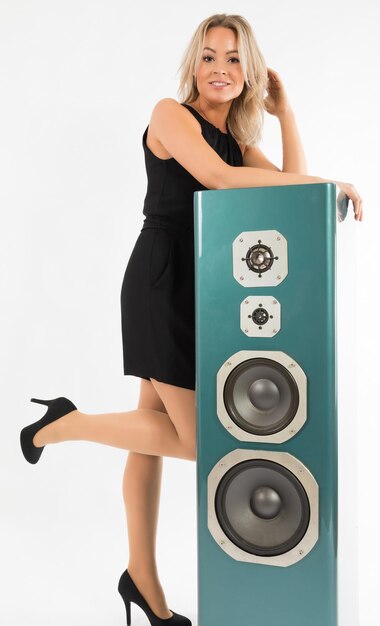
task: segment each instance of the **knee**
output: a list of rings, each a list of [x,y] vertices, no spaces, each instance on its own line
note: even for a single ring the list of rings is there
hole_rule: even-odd
[[[186,444],[188,445],[185,448],[185,457],[187,460],[196,461],[197,455],[197,447],[195,442],[193,445]]]

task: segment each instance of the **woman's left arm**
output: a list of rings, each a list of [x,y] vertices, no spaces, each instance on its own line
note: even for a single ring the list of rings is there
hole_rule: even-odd
[[[268,95],[264,101],[264,105],[267,112],[278,117],[281,128],[283,156],[282,172],[307,174],[307,169],[306,160],[303,148],[297,126],[294,113],[285,90],[284,84],[278,72],[268,67],[268,82],[267,89]]]
[[[303,148],[297,126],[294,113],[291,108],[278,115],[278,117],[281,127],[282,142],[283,156],[282,171],[291,173],[308,174],[307,169],[306,160]]]

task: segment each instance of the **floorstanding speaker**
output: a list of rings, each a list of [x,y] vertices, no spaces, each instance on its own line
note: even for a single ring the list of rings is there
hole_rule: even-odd
[[[357,626],[356,479],[354,293],[354,220],[347,219],[347,197],[341,192],[337,197],[334,183],[313,184],[203,191],[194,193],[197,457],[198,626]]]

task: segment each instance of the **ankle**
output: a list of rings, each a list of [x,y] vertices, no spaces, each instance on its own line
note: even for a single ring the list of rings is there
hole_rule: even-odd
[[[76,409],[66,414],[59,419],[55,422],[57,430],[56,435],[57,441],[61,442],[66,441],[78,439],[81,432],[81,427],[85,414]]]
[[[139,581],[148,581],[152,582],[159,583],[159,579],[158,574],[157,567],[154,565],[147,566],[146,564],[142,564],[141,562],[137,563],[130,562],[127,567],[128,571],[132,578],[136,577]]]

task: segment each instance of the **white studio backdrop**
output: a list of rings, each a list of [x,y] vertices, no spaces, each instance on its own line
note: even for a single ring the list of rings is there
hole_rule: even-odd
[[[280,72],[294,110],[306,154],[309,174],[352,182],[364,199],[364,221],[356,224],[356,296],[345,316],[352,316],[356,350],[358,479],[360,592],[360,626],[372,626],[376,602],[379,557],[376,506],[379,429],[375,393],[378,383],[379,328],[376,323],[379,264],[377,257],[379,221],[377,185],[379,128],[377,75],[379,8],[375,0],[305,2],[301,0],[220,2],[194,0],[190,3],[110,0],[0,0],[0,150],[1,368],[2,410],[0,447],[1,463],[1,581],[0,622],[9,626],[123,624],[125,613],[115,585],[127,563],[128,545],[121,482],[128,451],[86,442],[68,442],[48,447],[35,467],[25,462],[19,447],[19,429],[43,415],[44,407],[29,402],[31,397],[51,398],[66,395],[86,414],[136,409],[140,379],[123,375],[119,293],[125,268],[143,221],[142,210],[147,184],[141,140],[155,102],[164,97],[177,97],[178,67],[187,43],[199,22],[214,13],[238,13],[250,21],[268,66]],[[196,500],[195,463],[165,457],[157,547],[159,571],[169,605],[196,622]],[[281,135],[278,120],[266,113],[262,151],[281,168]],[[135,611],[134,624],[144,623],[142,614]]]

